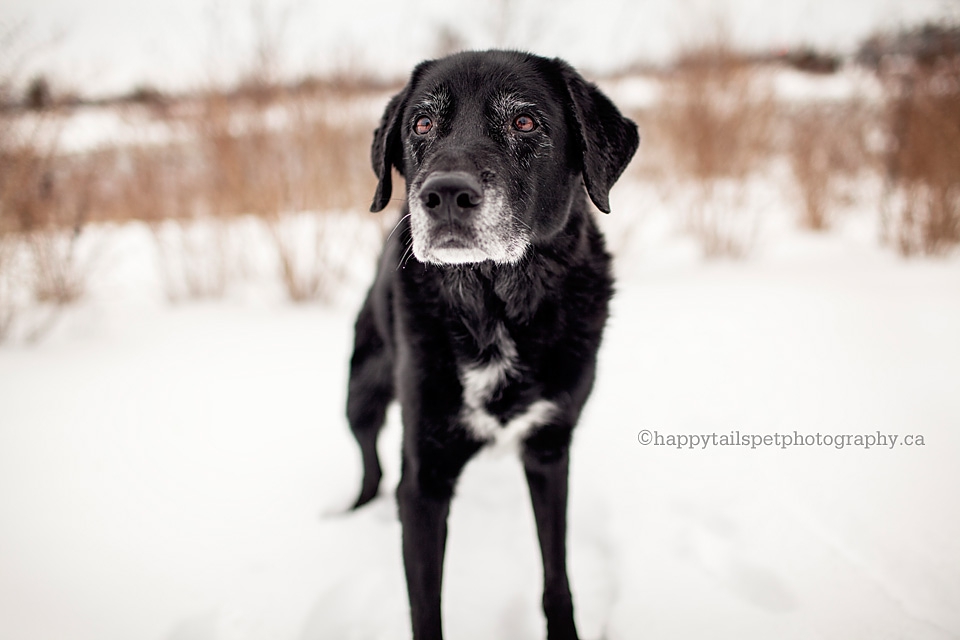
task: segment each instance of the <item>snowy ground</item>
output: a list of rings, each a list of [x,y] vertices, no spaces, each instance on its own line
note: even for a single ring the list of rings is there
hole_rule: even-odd
[[[620,284],[602,353],[598,384],[576,435],[572,466],[569,553],[579,623],[584,639],[960,638],[960,332],[960,264],[956,259],[903,261],[877,245],[868,218],[852,216],[827,236],[797,233],[785,218],[769,220],[752,260],[704,264],[664,211],[645,207],[641,190],[625,184],[614,191],[615,220],[637,217],[633,236],[618,231]],[[153,240],[142,226],[94,229],[103,250],[87,297],[37,346],[0,346],[0,637],[15,640],[305,640],[409,637],[395,501],[389,492],[356,514],[336,514],[359,488],[359,459],[342,413],[352,320],[364,284],[329,308],[281,304],[278,295],[229,295],[224,301],[169,305],[156,281]],[[470,463],[452,510],[444,588],[446,628],[451,639],[543,638],[538,557],[532,516],[516,457],[490,453]],[[923,436],[924,446],[675,449],[638,443],[642,429],[668,436],[703,434],[874,435]],[[381,442],[389,486],[397,480],[399,427],[395,411]]]

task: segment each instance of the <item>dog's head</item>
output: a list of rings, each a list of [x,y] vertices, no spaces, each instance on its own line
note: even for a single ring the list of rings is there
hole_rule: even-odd
[[[395,167],[406,179],[414,255],[422,262],[441,264],[477,263],[488,259],[500,263],[518,263],[531,244],[546,242],[563,228],[583,185],[598,209],[609,213],[608,193],[640,144],[636,124],[623,117],[611,101],[564,62],[517,52],[493,51],[463,53],[420,64],[413,72],[408,85],[390,101],[373,138],[372,163],[379,180],[371,211],[380,211],[388,204],[392,192],[391,167]]]

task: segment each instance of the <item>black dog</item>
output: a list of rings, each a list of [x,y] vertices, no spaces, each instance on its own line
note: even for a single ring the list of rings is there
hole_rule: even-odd
[[[406,198],[399,224],[386,243],[376,279],[359,314],[350,372],[348,417],[363,454],[364,476],[357,508],[375,497],[382,474],[375,446],[388,404],[396,397],[401,403],[404,429],[401,479],[397,492],[414,639],[441,638],[441,579],[449,505],[458,476],[469,459],[488,442],[514,441],[519,444],[533,506],[544,567],[543,603],[550,640],[577,638],[565,558],[568,451],[573,430],[593,383],[596,358],[612,292],[610,259],[585,197],[609,213],[608,193],[639,145],[637,130],[600,91],[563,62],[515,52],[463,53],[418,65],[406,87],[389,102],[372,144],[372,163],[380,182],[371,209],[379,212],[390,202],[392,167],[406,178]]]

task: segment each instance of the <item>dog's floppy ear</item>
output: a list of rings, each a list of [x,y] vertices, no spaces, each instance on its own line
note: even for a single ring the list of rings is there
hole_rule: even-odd
[[[378,178],[378,184],[370,210],[375,213],[383,210],[389,202],[392,192],[392,167],[396,167],[402,174],[402,158],[403,154],[400,129],[401,125],[400,121],[409,91],[409,85],[390,100],[381,119],[380,125],[376,128],[371,149],[371,160],[373,169]]]
[[[371,152],[371,159],[374,172],[378,178],[378,184],[371,208],[372,212],[382,211],[389,202],[392,191],[392,179],[391,168],[395,167],[402,176],[403,174],[402,117],[412,88],[424,72],[434,62],[429,60],[419,64],[413,71],[407,86],[390,100],[384,112],[379,125],[375,131]]]
[[[582,156],[583,176],[588,194],[596,206],[605,213],[610,213],[609,191],[624,170],[637,149],[640,139],[636,124],[623,116],[612,102],[594,85],[586,81],[566,63],[558,60],[570,100],[568,107],[572,111],[573,119],[576,124],[576,135]]]

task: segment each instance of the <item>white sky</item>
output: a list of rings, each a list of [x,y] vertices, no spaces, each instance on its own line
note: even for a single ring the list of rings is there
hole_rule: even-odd
[[[752,48],[777,48],[803,42],[848,52],[870,30],[910,23],[960,9],[959,0],[503,0],[483,3],[448,0],[260,0],[260,23],[267,33],[280,34],[280,63],[285,73],[294,74],[359,64],[387,75],[399,75],[420,59],[435,55],[441,28],[450,28],[471,47],[511,46],[563,57],[578,66],[597,71],[623,66],[633,60],[663,60],[681,43],[695,41],[721,21],[739,44]],[[43,71],[56,81],[89,94],[123,91],[141,82],[171,88],[197,83],[212,75],[224,78],[251,60],[254,39],[252,1],[200,0],[1,0],[0,25],[9,26],[24,21],[28,28],[17,44],[17,52],[32,46],[28,65],[17,65],[20,78]],[[9,73],[9,62],[0,71]]]

